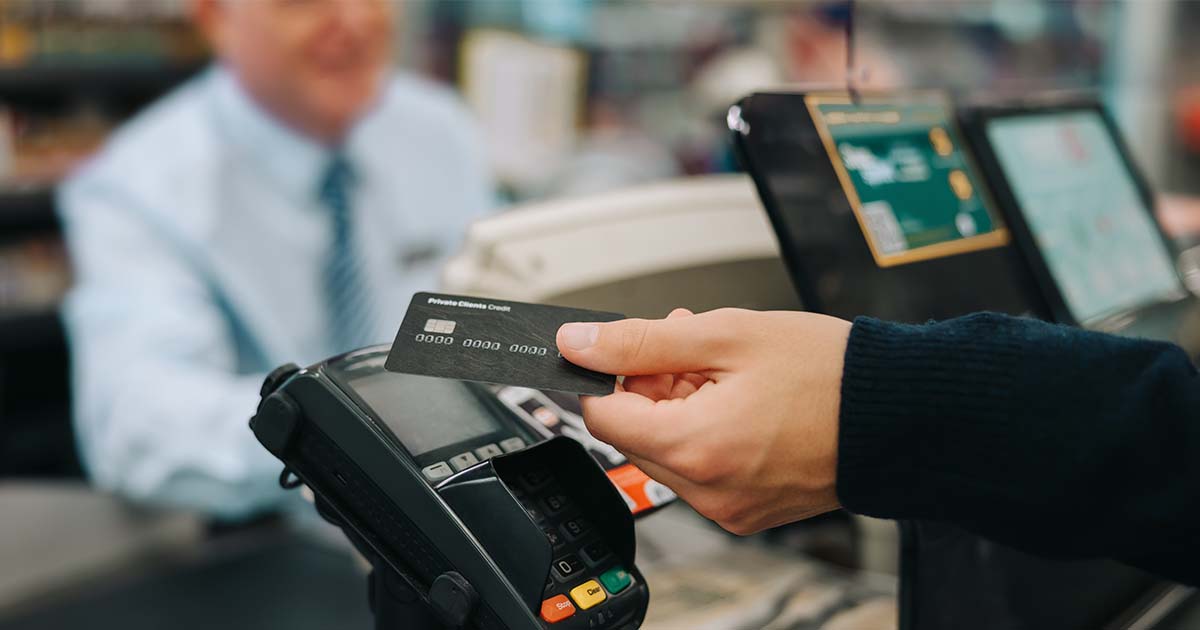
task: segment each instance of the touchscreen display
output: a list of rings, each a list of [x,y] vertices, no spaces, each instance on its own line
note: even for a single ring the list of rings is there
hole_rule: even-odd
[[[869,245],[876,264],[885,267],[1005,245],[1009,236],[998,216],[991,209],[976,172],[964,153],[960,135],[947,102],[939,95],[915,96],[901,100],[865,99],[853,104],[847,97],[811,95],[806,100],[811,115]]]
[[[494,416],[462,383],[446,379],[390,373],[379,369],[354,375],[351,371],[347,380],[350,387],[366,402],[414,457],[448,446],[497,432],[503,429]]]
[[[994,118],[987,123],[986,133],[1028,227],[1073,318],[1082,322],[1182,294],[1183,290],[1169,251],[1100,113],[1088,110]]]

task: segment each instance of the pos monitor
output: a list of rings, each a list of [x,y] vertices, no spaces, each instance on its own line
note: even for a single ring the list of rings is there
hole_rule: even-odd
[[[792,278],[807,308],[847,318],[866,315],[911,322],[947,318],[982,309],[1042,316],[1044,310],[1010,245],[1009,229],[995,208],[958,130],[953,110],[943,93],[865,95],[853,103],[847,95],[832,93],[757,93],[733,106],[728,117],[738,154],[753,177],[776,233]]]
[[[1195,300],[1189,296],[1175,264],[1175,255],[1154,217],[1152,194],[1134,164],[1112,120],[1097,100],[1079,98],[1049,103],[978,107],[965,110],[963,118],[982,167],[992,183],[998,202],[1056,320],[1092,328],[1169,340],[1184,345],[1195,357],[1197,348],[1188,329],[1197,327]]]
[[[807,309],[847,318],[863,315],[912,322],[989,310],[1048,318],[1052,313],[1034,275],[1012,242],[1012,226],[999,211],[963,137],[948,99],[940,93],[871,94],[855,99],[836,93],[756,93],[732,107],[727,118],[738,154],[753,178],[771,220],[794,282]],[[1139,624],[1170,609],[1177,593],[1150,575],[1112,562],[1051,560],[1023,553],[941,522],[902,523],[900,622],[902,630],[1053,628],[1067,630]],[[1163,272],[1160,284],[1151,284],[1144,296],[1170,295],[1175,284]],[[1148,235],[1132,246],[1157,251]]]

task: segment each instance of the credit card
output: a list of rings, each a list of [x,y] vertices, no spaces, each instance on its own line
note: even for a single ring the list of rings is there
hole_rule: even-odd
[[[387,371],[549,390],[588,395],[607,395],[615,390],[616,376],[585,369],[570,363],[558,353],[555,338],[560,325],[570,322],[604,322],[622,319],[620,314],[547,305],[423,292],[414,296],[385,363]]]

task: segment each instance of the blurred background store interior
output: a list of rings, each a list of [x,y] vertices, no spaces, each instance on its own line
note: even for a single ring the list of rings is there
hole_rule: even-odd
[[[180,0],[0,0],[0,628],[34,627],[28,615],[68,596],[80,602],[99,576],[120,575],[104,585],[134,584],[143,601],[191,588],[137,581],[164,554],[189,567],[196,585],[208,577],[196,550],[226,527],[184,514],[153,514],[108,503],[85,490],[71,430],[67,348],[57,310],[72,277],[52,199],[57,184],[100,146],[115,127],[210,63],[209,53]],[[396,65],[453,85],[469,106],[484,131],[502,205],[605,192],[676,177],[737,171],[724,116],[731,103],[753,90],[788,85],[844,86],[846,75],[845,3],[768,0],[405,0],[400,3]],[[1200,62],[1200,2],[1083,0],[881,0],[856,3],[854,44],[861,86],[945,89],[964,99],[1052,90],[1093,90],[1105,97],[1154,189],[1174,196],[1175,213],[1164,218],[1168,226],[1200,224],[1200,209],[1186,199],[1200,193]],[[297,578],[276,588],[319,603],[325,617],[347,628],[367,623],[362,584],[344,580],[322,591]],[[272,575],[311,575],[332,563],[331,575],[353,574],[354,568],[307,550],[292,556],[242,554],[247,543],[235,536],[204,558],[229,554],[247,567],[271,566]],[[291,619],[277,610],[254,612],[254,599],[237,600],[253,574],[231,574],[218,598],[246,612],[234,627],[323,627],[302,606]],[[834,566],[854,564],[841,528],[820,522],[776,535],[775,541],[802,547]],[[38,507],[57,500],[92,505],[86,528],[126,529],[125,538],[96,540],[77,535],[78,523],[45,522]],[[98,616],[126,604],[93,596],[79,611]],[[46,559],[65,546],[87,569],[74,570]],[[172,619],[167,604],[138,614],[146,627]]]

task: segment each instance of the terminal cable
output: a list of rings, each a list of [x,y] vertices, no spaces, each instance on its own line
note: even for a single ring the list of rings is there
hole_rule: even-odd
[[[279,484],[283,489],[290,490],[300,486],[303,482],[295,474],[289,467],[284,467],[279,476]]]

